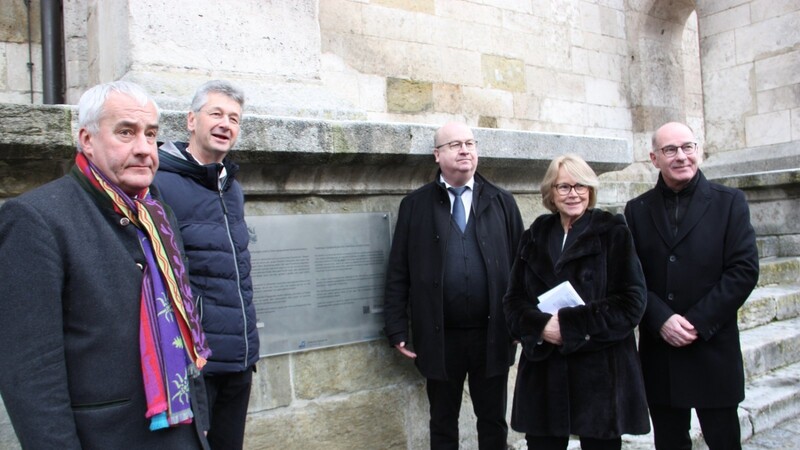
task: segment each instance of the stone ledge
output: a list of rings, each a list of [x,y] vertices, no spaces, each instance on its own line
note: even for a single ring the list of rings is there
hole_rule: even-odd
[[[432,142],[436,126],[415,124],[320,120],[270,116],[245,115],[241,135],[233,152],[234,158],[242,167],[242,181],[247,195],[289,194],[293,195],[314,193],[328,195],[391,193],[403,194],[431,180],[436,169],[432,154]],[[13,181],[0,184],[0,197],[10,197],[60,176],[69,165],[74,153],[77,116],[75,106],[37,106],[0,104],[0,176]],[[598,174],[621,169],[632,163],[632,151],[625,140],[529,132],[476,128],[475,135],[480,144],[480,171],[498,184],[514,192],[538,192],[538,184],[552,158],[567,152],[575,152],[584,157]],[[160,138],[187,139],[185,111],[162,111]]]

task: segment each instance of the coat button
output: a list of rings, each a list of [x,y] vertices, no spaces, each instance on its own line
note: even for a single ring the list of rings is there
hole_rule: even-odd
[[[130,220],[126,217],[122,217],[119,222],[121,226],[126,226],[130,224]]]
[[[586,334],[588,335],[585,335],[584,339],[586,340],[584,341],[589,341],[590,339],[590,335]]]
[[[671,301],[674,300],[674,295],[671,293],[670,293],[667,295],[667,299]]]
[[[143,264],[140,263],[136,263],[137,268],[140,270],[144,270],[144,268]]]
[[[669,260],[670,262],[674,262],[676,261],[676,257],[674,255],[670,255]]]

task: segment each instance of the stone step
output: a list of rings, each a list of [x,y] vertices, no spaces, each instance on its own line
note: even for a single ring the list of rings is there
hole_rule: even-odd
[[[800,362],[800,317],[770,323],[742,331],[740,337],[744,361],[745,377],[749,380],[785,366]]]
[[[800,316],[800,284],[785,284],[755,288],[738,313],[738,321],[740,330],[749,329],[775,321],[789,319]]]
[[[755,437],[767,432],[786,421],[800,416],[800,362],[792,365],[779,369],[751,381],[746,385],[746,397],[739,407],[739,415],[742,439],[746,442],[751,440]],[[652,433],[641,436],[624,436],[622,449],[627,450],[644,450],[653,448],[653,438]],[[694,450],[704,450],[708,448],[703,440],[701,430],[695,414],[693,412],[691,434]],[[800,442],[785,442],[786,446],[773,448],[800,448]],[[576,440],[570,443],[570,448],[579,449],[579,444]]]
[[[759,280],[756,286],[765,286],[787,284],[797,283],[800,272],[800,257],[767,257],[760,259],[760,267]]]

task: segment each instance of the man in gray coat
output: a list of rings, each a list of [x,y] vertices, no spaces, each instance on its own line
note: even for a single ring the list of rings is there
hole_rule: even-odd
[[[158,166],[156,139],[159,113],[155,103],[141,87],[129,82],[115,82],[96,86],[83,95],[79,103],[78,151],[73,169],[66,176],[6,202],[0,211],[0,347],[4,349],[0,362],[0,392],[23,449],[193,449],[208,448],[204,433],[208,428],[203,385],[199,372],[210,354],[192,302],[174,219],[149,188]]]

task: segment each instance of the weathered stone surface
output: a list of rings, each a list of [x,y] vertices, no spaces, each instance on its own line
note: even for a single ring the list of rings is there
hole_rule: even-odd
[[[483,55],[481,61],[483,77],[483,82],[485,87],[520,92],[526,89],[524,64],[521,60],[492,55]]]
[[[433,109],[433,102],[432,87],[431,83],[391,78],[388,78],[386,88],[387,110],[391,112],[410,113],[417,113]]]
[[[339,395],[344,393],[371,390],[414,381],[418,374],[414,366],[384,340],[365,343],[349,345],[293,354],[293,378],[295,397],[300,400],[312,400],[322,397]]]
[[[257,364],[257,370],[253,377],[253,382],[248,410],[248,414],[289,406],[293,399],[291,365],[291,355],[279,355],[261,359]]]
[[[245,447],[249,449],[270,449],[275,448],[298,449],[363,450],[422,448],[410,446],[406,426],[410,406],[409,397],[425,395],[420,386],[394,387],[360,392],[344,397],[340,396],[330,397],[311,402],[303,402],[278,412],[253,414],[248,416]]]

